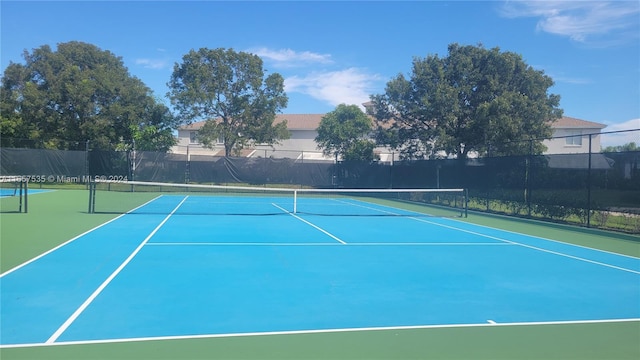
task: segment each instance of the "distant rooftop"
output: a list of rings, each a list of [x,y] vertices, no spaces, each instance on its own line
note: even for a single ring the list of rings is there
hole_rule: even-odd
[[[594,128],[601,129],[606,127],[606,125],[600,123],[592,122],[570,117],[562,117],[553,123],[552,126],[554,128]]]
[[[324,114],[277,114],[276,116],[275,123],[279,123],[285,120],[287,121],[288,129],[293,130],[314,130],[318,128]],[[601,129],[607,126],[604,124],[598,123],[565,116],[559,119],[552,124],[552,128],[584,128]],[[199,130],[204,125],[205,121],[201,121],[180,127],[180,130]]]
[[[314,130],[318,128],[322,118],[326,114],[277,114],[275,121],[276,124],[286,120],[288,129],[293,130]],[[205,121],[201,121],[180,127],[180,130],[198,130],[204,125]]]

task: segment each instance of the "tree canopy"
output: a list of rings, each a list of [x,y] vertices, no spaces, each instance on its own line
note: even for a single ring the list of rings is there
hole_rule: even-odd
[[[182,64],[175,64],[169,85],[170,90],[168,94],[180,117],[187,122],[202,120],[206,122],[197,135],[204,146],[212,147],[219,138],[224,141],[225,155],[229,156],[245,147],[250,143],[273,144],[290,136],[285,122],[274,124],[276,114],[287,105],[288,98],[284,90],[284,79],[279,73],[273,73],[265,78],[262,60],[256,55],[222,48],[214,49],[202,48],[196,51],[192,50],[182,57]]]
[[[104,51],[93,45],[76,41],[65,43],[60,43],[55,51],[46,45],[23,54],[26,64],[10,63],[3,74],[0,101],[0,128],[4,144],[20,139],[28,139],[47,148],[70,149],[84,149],[88,140],[95,147],[105,149],[115,148],[120,144],[131,144],[136,137],[143,150],[168,150],[175,142],[172,131],[178,124],[167,107],[153,98],[151,90],[137,78],[131,76],[120,58],[108,51]]]
[[[501,52],[499,48],[487,49],[481,46],[462,46],[452,43],[448,48],[448,56],[443,58],[433,55],[423,58],[414,58],[412,71],[408,78],[401,74],[387,83],[384,94],[372,95],[373,110],[378,126],[377,142],[397,148],[404,158],[426,158],[440,151],[465,159],[470,152],[486,153],[490,150],[494,155],[511,155],[528,153],[530,144],[522,139],[549,138],[552,134],[551,123],[562,116],[558,96],[547,92],[554,82],[550,77],[526,64],[520,55],[510,52]],[[536,141],[533,151],[538,154],[544,151],[544,145]]]
[[[608,146],[603,149],[602,148],[602,152],[625,152],[636,151],[640,151],[640,147],[634,142],[630,142],[623,145],[612,146]]]
[[[319,126],[317,130],[318,134],[315,140],[325,155],[333,155],[337,157],[341,157],[344,161],[372,161],[375,157],[373,150],[376,144],[368,138],[373,129],[372,121],[357,105],[350,105],[340,104],[332,111],[323,116]]]

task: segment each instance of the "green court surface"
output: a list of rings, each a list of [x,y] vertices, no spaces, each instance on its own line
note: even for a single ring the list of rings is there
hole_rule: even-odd
[[[121,341],[9,348],[0,348],[0,359],[433,359],[640,359],[640,321],[606,322],[546,324],[466,326],[447,326],[428,328],[342,331],[190,338],[186,339]],[[88,190],[57,190],[29,196],[29,214],[3,212],[0,216],[0,273],[5,272],[117,216],[117,214],[87,214]],[[632,256],[640,258],[640,237],[573,227],[470,213],[469,217],[461,220],[477,224]]]

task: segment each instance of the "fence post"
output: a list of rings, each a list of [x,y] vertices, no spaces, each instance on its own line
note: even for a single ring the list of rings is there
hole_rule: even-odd
[[[86,140],[85,147],[85,174],[89,180],[91,176],[90,171],[90,158],[89,154],[90,140]]]
[[[589,148],[588,155],[588,160],[587,183],[587,209],[586,207],[587,215],[587,225],[588,229],[590,227],[591,207],[591,184],[592,162],[592,134],[588,134],[589,138],[588,144]]]
[[[533,138],[529,142],[529,153],[526,159],[525,170],[525,200],[527,204],[527,216],[530,218],[532,215],[531,187],[531,164],[533,157]]]
[[[135,181],[136,165],[137,160],[136,157],[136,149],[135,140],[133,140],[132,143],[132,149],[130,153],[130,159],[131,163],[129,168],[130,172],[130,176],[129,177],[130,181]]]
[[[188,184],[190,181],[190,149],[189,145],[187,145],[186,150],[186,158],[184,174],[185,176],[184,180],[185,184]]]

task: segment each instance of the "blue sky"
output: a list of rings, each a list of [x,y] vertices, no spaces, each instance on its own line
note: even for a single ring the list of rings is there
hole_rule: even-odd
[[[191,48],[231,48],[261,55],[266,70],[284,75],[289,104],[284,113],[323,113],[333,110],[340,102],[360,104],[368,100],[369,95],[383,93],[386,83],[399,73],[409,74],[413,57],[446,56],[448,44],[477,45],[519,53],[528,64],[552,77],[556,83],[550,92],[560,95],[565,115],[608,125],[605,131],[640,128],[640,1],[416,1],[408,2],[374,1],[283,1],[279,2],[161,1],[13,1],[1,0],[1,64],[3,72],[10,62],[23,63],[22,53],[47,44],[55,48],[58,43],[76,41],[91,43],[120,57],[131,74],[139,78],[166,103],[167,84],[174,66]],[[640,139],[624,138],[639,143]]]

